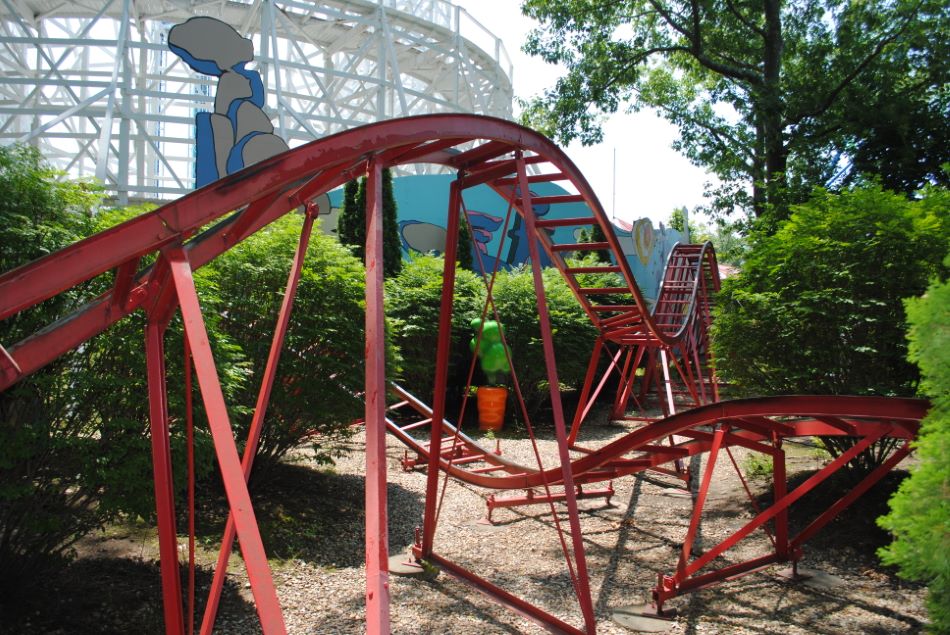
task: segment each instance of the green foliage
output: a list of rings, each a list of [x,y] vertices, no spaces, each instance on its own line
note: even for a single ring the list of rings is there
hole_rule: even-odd
[[[797,393],[906,395],[914,393],[918,374],[906,360],[902,298],[924,292],[928,279],[938,272],[942,256],[947,253],[948,210],[930,198],[946,199],[946,192],[932,189],[922,201],[912,201],[870,184],[836,195],[818,189],[808,203],[796,207],[790,220],[773,236],[758,236],[739,275],[724,281],[713,329],[717,367],[723,379],[749,394]]]
[[[457,258],[460,267],[470,271],[474,269],[474,261],[472,253],[473,248],[471,234],[466,213],[461,215],[459,225]]]
[[[365,205],[366,201],[366,176],[358,181],[348,182],[344,189],[344,203],[338,223],[339,240],[342,244],[351,246],[353,254],[365,263],[366,227]],[[398,232],[397,206],[393,193],[392,173],[388,168],[383,170],[382,190],[383,222],[383,246],[384,254],[383,271],[386,278],[398,275],[402,265],[401,243]]]
[[[47,567],[63,562],[75,540],[102,520],[102,513],[97,509],[96,464],[99,458],[95,428],[73,410],[74,379],[84,367],[84,355],[75,352],[61,358],[0,394],[0,572],[0,596],[9,600],[26,591],[30,580],[40,580]],[[80,240],[90,230],[92,209],[99,203],[99,193],[88,184],[61,182],[58,174],[44,164],[36,150],[25,146],[0,147],[0,269],[3,273]],[[69,291],[0,323],[0,343],[10,346],[69,312],[84,300],[85,289]]]
[[[597,243],[607,242],[607,239],[605,233],[599,224],[593,224],[590,235],[590,242]],[[611,263],[610,251],[606,249],[601,249],[593,252],[598,262],[605,263]]]
[[[100,510],[111,516],[120,514],[151,519],[155,512],[149,418],[149,408],[144,341],[146,319],[143,312],[135,312],[84,344],[85,362],[74,378],[73,410],[84,420],[96,423],[99,436],[97,478],[100,483]],[[226,403],[232,406],[248,382],[249,367],[243,352],[219,327],[225,312],[209,268],[201,268],[193,274]],[[168,406],[171,419],[170,438],[176,492],[183,493],[186,481],[185,389],[183,367],[183,330],[180,315],[176,314],[168,326],[165,337]],[[195,455],[196,475],[200,480],[211,475],[215,466],[212,441],[206,425],[196,381],[192,394],[196,408],[195,425]],[[132,207],[103,212],[97,216],[94,231],[99,232],[149,211],[151,207]],[[96,281],[99,293],[112,287],[112,273]],[[233,422],[246,410],[232,407],[229,413]]]
[[[352,246],[353,253],[362,261],[364,256],[366,237],[365,214],[365,197],[361,199],[362,193],[359,180],[354,180],[346,183],[344,187],[344,197],[343,206],[338,221],[338,236],[341,244]]]
[[[773,459],[770,455],[757,452],[750,452],[742,463],[747,477],[754,480],[770,481],[773,476]]]
[[[687,207],[683,207],[675,208],[671,214],[668,222],[668,226],[675,231],[686,234],[688,229],[689,236],[692,242],[697,242],[697,237],[700,232],[699,227],[693,219],[689,217]]]
[[[383,182],[382,192],[383,202],[383,259],[384,277],[388,278],[398,275],[402,267],[402,252],[398,229],[397,205],[393,192],[393,179],[391,170],[387,168],[382,172]]]
[[[915,368],[907,362],[902,297],[924,292],[928,279],[939,272],[941,259],[948,249],[948,221],[945,190],[930,190],[922,200],[912,201],[871,184],[835,195],[819,189],[807,204],[796,206],[791,217],[773,236],[758,236],[739,275],[724,281],[713,324],[713,346],[719,375],[741,394],[849,394],[914,395],[918,377]],[[860,472],[879,463],[891,447],[884,442],[860,456],[850,465]],[[849,438],[829,437],[822,440],[833,455],[851,446]]]
[[[601,141],[603,116],[624,107],[652,107],[681,130],[675,148],[718,177],[720,184],[707,191],[713,212],[724,216],[741,209],[774,223],[787,218],[790,204],[805,200],[814,185],[836,186],[853,181],[863,170],[880,174],[886,184],[910,192],[929,182],[948,182],[939,166],[950,159],[950,94],[946,89],[950,61],[941,48],[948,37],[950,14],[940,0],[869,0],[769,0],[759,3],[714,0],[709,2],[637,0],[525,0],[522,10],[541,24],[528,38],[524,50],[568,69],[554,87],[526,105],[522,120],[565,143],[578,138],[587,145]]]
[[[548,381],[538,320],[537,298],[530,268],[524,267],[499,273],[493,291],[495,302],[512,355],[513,364],[530,413],[534,414],[547,401]],[[543,270],[543,280],[558,365],[558,378],[561,388],[576,388],[583,380],[592,347],[597,334],[595,329],[559,272],[553,268]]]
[[[362,413],[363,405],[358,396],[364,381],[364,270],[359,261],[333,239],[317,230],[312,233],[258,451],[255,466],[264,470],[307,439],[312,439],[317,456],[329,459],[340,439],[348,435],[349,424]],[[252,378],[237,395],[236,402],[249,413],[232,421],[239,438],[245,438],[268,355],[286,281],[301,230],[302,217],[294,214],[281,218],[208,265],[209,280],[226,319],[220,321],[217,328],[242,351],[252,366]]]
[[[931,284],[924,296],[906,301],[909,329],[908,335],[910,359],[919,365],[922,378],[920,390],[931,398],[932,407],[923,423],[915,445],[919,462],[890,501],[890,513],[877,522],[895,535],[895,542],[879,551],[885,563],[899,566],[902,576],[927,582],[929,586],[928,606],[932,622],[931,629],[937,633],[950,633],[950,281]],[[950,257],[944,264],[950,269]]]
[[[743,235],[743,229],[736,224],[726,222],[721,219],[714,222],[711,227],[707,226],[700,229],[694,233],[691,229],[691,241],[697,243],[711,242],[716,252],[717,262],[738,267],[742,265],[750,246],[747,236]]]
[[[416,255],[406,263],[399,275],[386,281],[386,305],[387,315],[391,321],[393,339],[402,356],[403,382],[408,390],[424,400],[432,399],[444,260],[441,256]],[[460,268],[456,272],[452,327],[452,353],[449,364],[450,396],[458,397],[465,384],[470,358],[466,344],[471,320],[481,315],[485,292],[481,279],[469,270]]]

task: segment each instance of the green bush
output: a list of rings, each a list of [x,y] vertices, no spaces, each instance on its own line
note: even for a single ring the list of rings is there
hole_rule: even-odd
[[[879,551],[885,563],[899,566],[901,575],[926,582],[929,586],[928,604],[934,633],[950,633],[950,281],[932,284],[923,297],[906,301],[909,324],[910,359],[919,365],[922,377],[921,390],[932,399],[932,408],[923,423],[915,447],[919,462],[890,501],[890,513],[877,522],[895,535],[895,542]]]
[[[366,217],[365,213],[367,176],[360,179],[348,182],[345,186],[343,207],[338,222],[338,234],[340,243],[351,247],[352,251],[360,260],[365,262],[366,226]],[[401,240],[399,236],[397,204],[393,191],[393,177],[390,169],[386,168],[382,172],[383,252],[383,265],[384,276],[388,278],[398,275],[402,267]]]
[[[84,356],[74,351],[0,393],[0,572],[0,598],[9,601],[28,589],[31,583],[42,579],[48,568],[64,562],[75,539],[100,523],[102,517],[97,505],[96,463],[99,459],[95,427],[73,410],[74,379],[85,364]],[[85,236],[91,227],[91,211],[99,202],[99,193],[88,184],[60,182],[59,175],[43,163],[36,149],[25,146],[0,147],[0,272],[5,272],[64,247]],[[33,308],[0,322],[0,343],[8,347],[71,311],[82,302],[87,292],[84,288],[63,293]]]
[[[341,438],[347,435],[350,423],[364,412],[360,394],[364,384],[365,273],[362,264],[333,238],[315,229],[309,245],[255,464],[264,470],[306,439],[312,439],[318,459],[330,459]],[[268,226],[208,265],[208,284],[223,316],[216,328],[237,345],[252,365],[252,379],[240,389],[235,402],[245,410],[232,422],[240,440],[245,438],[266,362],[286,282],[302,225],[302,217],[293,213]],[[392,366],[396,360],[393,349],[387,356]]]
[[[518,377],[530,415],[534,415],[548,400],[548,382],[538,317],[537,302],[531,270],[527,266],[498,274],[494,289],[494,298],[507,340],[512,352],[513,368]],[[549,267],[543,271],[543,280],[551,324],[559,380],[561,389],[576,389],[583,380],[597,332],[558,270]]]
[[[399,349],[402,359],[402,382],[408,390],[431,404],[435,367],[444,260],[441,256],[415,255],[411,261],[406,262],[398,276],[386,280],[386,310],[392,324],[394,342]],[[449,361],[449,397],[457,400],[465,383],[471,358],[466,344],[470,335],[469,323],[472,319],[481,315],[485,293],[484,285],[479,277],[471,271],[459,268],[456,273],[452,327],[452,354]]]
[[[796,207],[792,216],[773,236],[758,236],[740,274],[723,282],[712,333],[719,376],[744,394],[783,394],[787,393],[913,395],[918,372],[907,362],[902,298],[922,293],[947,252],[948,208],[934,203],[946,194],[932,190],[923,200],[913,201],[870,184],[836,195],[818,189],[807,204]]]
[[[138,311],[121,320],[82,346],[82,361],[68,379],[72,385],[71,412],[95,428],[98,455],[93,472],[86,476],[98,484],[99,512],[106,518],[119,514],[152,519],[155,511],[149,416],[148,389],[144,341],[146,318],[144,312]],[[249,366],[240,348],[224,334],[219,326],[222,313],[208,269],[198,269],[194,275],[212,348],[226,400],[231,407],[247,382]],[[183,494],[187,476],[186,468],[185,399],[183,369],[183,331],[180,314],[176,313],[166,331],[165,344],[172,469],[177,492]],[[205,420],[197,385],[194,381],[196,476],[202,479],[212,474],[215,465],[212,441]],[[102,231],[147,211],[151,207],[132,207],[101,212],[95,219],[93,231]],[[101,293],[112,287],[112,273],[93,280],[92,288]],[[232,406],[232,419],[243,411]]]
[[[713,329],[713,348],[719,375],[739,394],[833,394],[914,395],[918,379],[917,370],[908,362],[902,298],[922,293],[931,277],[938,273],[948,245],[947,191],[930,189],[918,201],[885,191],[876,185],[863,185],[836,195],[818,189],[807,203],[793,208],[793,215],[771,236],[757,236],[739,275],[725,280],[718,300]],[[892,440],[874,445],[849,464],[857,475],[880,463],[894,444]],[[829,437],[822,441],[835,456],[854,444],[850,438]]]

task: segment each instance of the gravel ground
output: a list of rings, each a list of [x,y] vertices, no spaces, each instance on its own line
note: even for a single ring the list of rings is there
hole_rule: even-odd
[[[743,633],[836,634],[921,632],[926,619],[923,588],[903,582],[877,565],[871,548],[861,548],[867,527],[848,527],[847,518],[825,530],[831,535],[813,549],[806,548],[802,565],[831,575],[842,584],[824,591],[783,579],[775,567],[672,600],[667,606],[678,611],[671,633]],[[581,501],[581,519],[599,634],[609,635],[631,632],[609,619],[613,608],[646,602],[659,573],[671,573],[688,523],[691,501],[684,491],[631,477],[615,481],[613,507],[600,500]],[[548,506],[496,510],[494,528],[478,524],[485,513],[485,492],[449,480],[436,537],[435,551],[575,625],[582,623]],[[362,493],[357,489],[348,493],[353,502],[353,515],[342,522],[335,536],[318,538],[317,557],[287,561],[274,572],[288,627],[291,633],[363,633]],[[434,581],[391,576],[391,616],[393,632],[410,634],[543,633],[543,629],[491,601],[442,572]],[[404,448],[391,438],[389,444],[390,553],[401,553],[411,544],[414,528],[421,523],[425,473],[403,471],[399,463]],[[732,464],[724,457],[717,466],[698,544],[715,544],[753,516]],[[764,554],[769,540],[759,531],[717,561],[717,566]],[[336,463],[336,475],[360,477],[363,467],[362,442],[357,438],[353,450]],[[584,430],[591,445],[599,445],[625,433],[633,424],[607,423]],[[535,464],[529,441],[503,439],[503,455],[524,465]],[[254,616],[221,615],[223,632],[255,632]],[[556,465],[556,444],[549,438],[538,443],[546,465]],[[815,469],[817,458],[808,455],[791,460],[793,469]],[[558,518],[567,526],[562,506]]]
[[[823,590],[783,579],[778,565],[668,602],[679,613],[670,627],[673,633],[889,634],[922,632],[926,619],[924,588],[901,580],[878,564],[873,549],[887,539],[872,521],[883,512],[888,491],[871,491],[850,514],[839,518],[807,545],[802,566],[829,574],[842,584]],[[360,433],[332,469],[310,467],[303,455],[301,464],[285,466],[277,482],[255,489],[255,506],[289,632],[297,634],[355,634],[364,633],[363,502],[363,439]],[[15,616],[0,603],[0,633],[163,633],[155,535],[152,526],[116,527],[80,545],[80,559],[59,579],[48,580],[36,606],[22,606]],[[613,609],[646,602],[658,575],[673,571],[692,507],[689,493],[670,486],[672,479],[662,476],[648,480],[629,477],[613,482],[616,492],[611,507],[596,499],[581,501],[581,519],[598,633],[605,635],[630,633],[610,619]],[[583,624],[548,506],[496,509],[493,527],[483,525],[486,492],[449,480],[434,551],[576,626]],[[390,577],[392,633],[400,634],[533,634],[545,631],[442,572],[435,580]],[[389,545],[392,555],[407,551],[422,517],[426,475],[400,469],[404,448],[390,436],[388,448]],[[752,518],[751,507],[730,461],[724,456],[717,464],[698,544],[710,547]],[[260,632],[240,558],[234,555],[215,632],[240,634]],[[204,598],[220,537],[220,502],[199,523],[198,598]],[[633,423],[601,422],[583,430],[582,442],[595,448],[631,430]],[[762,555],[770,544],[759,531],[714,563],[716,567]],[[530,441],[503,438],[503,455],[524,465],[535,465]],[[790,480],[821,465],[814,451],[800,451],[790,458]],[[556,465],[557,448],[550,434],[538,442],[546,466]],[[810,495],[799,502],[812,516],[830,503]],[[700,474],[702,460],[694,458],[691,467]],[[792,516],[793,528],[807,522]],[[563,506],[557,517],[567,527]]]

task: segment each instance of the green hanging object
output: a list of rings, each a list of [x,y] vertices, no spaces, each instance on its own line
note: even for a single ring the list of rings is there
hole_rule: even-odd
[[[476,318],[471,321],[471,326],[476,335],[470,340],[470,350],[479,357],[480,365],[490,384],[496,385],[504,383],[504,375],[510,373],[511,369],[508,359],[511,351],[503,343],[501,325],[496,321],[491,320],[483,322],[480,318]],[[481,331],[481,340],[479,341],[479,331]]]

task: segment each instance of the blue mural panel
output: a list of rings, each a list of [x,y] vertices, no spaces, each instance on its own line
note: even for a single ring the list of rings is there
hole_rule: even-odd
[[[449,187],[455,176],[447,175],[416,175],[393,178],[393,190],[397,202],[399,228],[404,258],[409,258],[413,252],[442,253],[445,245]],[[474,241],[473,260],[477,271],[480,254],[486,269],[490,271],[498,260],[500,267],[511,269],[529,261],[528,244],[521,217],[512,211],[506,231],[505,222],[508,212],[508,202],[485,184],[464,191],[463,201],[471,222]],[[614,221],[614,231],[620,242],[625,256],[644,295],[650,300],[654,299],[661,280],[667,256],[677,242],[684,242],[684,237],[678,232],[662,226],[656,230],[649,219],[641,219],[631,224],[620,221]],[[539,216],[554,218],[591,216],[586,204],[579,202],[538,206],[535,210]],[[326,233],[335,233],[336,219],[342,206],[343,188],[328,193],[329,211],[321,210],[322,226]],[[538,196],[560,195],[569,193],[555,183],[537,183],[532,186],[531,193]],[[565,243],[577,241],[579,228],[562,227],[551,230],[555,242]],[[542,255],[542,266],[550,265],[546,255]]]

